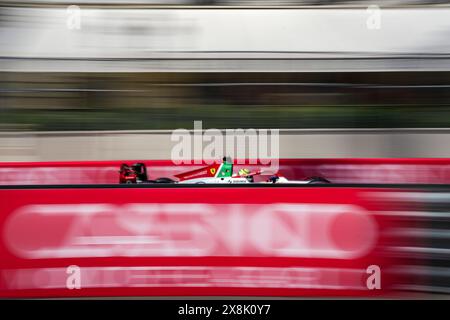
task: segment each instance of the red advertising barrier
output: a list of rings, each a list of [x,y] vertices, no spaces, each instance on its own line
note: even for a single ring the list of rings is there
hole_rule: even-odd
[[[0,297],[134,296],[197,295],[294,296],[377,296],[388,293],[392,280],[386,271],[392,267],[393,259],[384,255],[385,245],[382,234],[390,227],[389,222],[379,212],[391,209],[377,197],[388,191],[383,189],[299,187],[178,187],[112,188],[73,187],[40,189],[0,188]]]
[[[278,164],[280,172],[289,179],[302,179],[313,176],[321,176],[335,183],[401,183],[434,184],[450,184],[450,159],[443,159],[280,159]],[[122,161],[92,161],[70,162],[54,162],[0,163],[0,185],[43,184],[118,184],[118,171],[121,163],[125,162],[130,163],[137,162],[132,160],[124,160]],[[170,177],[188,170],[199,168],[205,164],[181,165],[175,165],[169,160],[149,160],[144,162],[148,167],[149,178],[154,179],[160,177]],[[261,165],[254,165],[250,164],[242,165],[236,164],[236,170],[245,167],[252,170],[261,168]]]

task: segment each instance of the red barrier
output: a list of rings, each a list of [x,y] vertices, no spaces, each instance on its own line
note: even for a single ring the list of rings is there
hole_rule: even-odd
[[[204,295],[323,296],[376,296],[388,292],[390,279],[381,272],[388,270],[392,261],[383,256],[384,244],[380,232],[389,227],[388,222],[376,212],[390,209],[376,198],[382,189],[328,188],[256,188],[234,187],[229,188],[96,188],[30,189],[0,189],[0,297],[124,296]],[[377,290],[377,276],[382,277],[382,288]]]
[[[450,183],[450,159],[443,159],[279,159],[279,171],[289,179],[301,179],[313,176],[322,176],[335,183],[409,183],[446,184]],[[0,163],[0,185],[41,184],[118,184],[118,169],[122,162],[133,163],[131,160],[118,161],[51,162],[5,163]],[[198,168],[203,165],[182,165],[176,166],[169,160],[151,160],[143,162],[147,164],[150,178],[170,177],[181,172]],[[245,166],[253,171],[261,166],[249,165],[236,165],[236,171]]]

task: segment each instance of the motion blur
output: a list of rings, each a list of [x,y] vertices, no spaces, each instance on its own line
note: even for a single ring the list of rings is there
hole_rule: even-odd
[[[450,187],[450,2],[446,0],[335,0],[80,0],[8,0],[0,2],[0,200],[2,240],[0,254],[9,267],[0,264],[0,296],[40,296],[43,289],[47,296],[71,296],[65,287],[67,265],[85,265],[81,296],[151,296],[153,291],[133,291],[135,287],[170,288],[169,295],[177,295],[179,287],[193,286],[192,295],[222,295],[221,287],[236,288],[235,295],[294,296],[324,295],[371,296],[375,291],[365,281],[370,265],[380,266],[384,280],[381,295],[434,297],[450,293]],[[276,152],[281,171],[290,181],[321,176],[332,184],[328,186],[272,188],[233,187],[214,190],[199,186],[183,189],[160,187],[118,186],[120,164],[145,161],[150,179],[177,176],[180,172],[199,169],[201,164],[175,166],[172,161],[174,129],[193,131],[195,121],[201,121],[203,129],[279,129]],[[174,256],[186,263],[186,269],[173,269],[169,258]],[[61,189],[39,189],[29,193],[29,185],[59,185]],[[38,259],[55,259],[54,267],[43,268]],[[47,236],[40,239],[31,226],[41,225]],[[245,163],[235,169],[260,170]],[[113,257],[112,265],[104,265],[101,257]],[[109,273],[119,270],[121,282]],[[109,189],[98,189],[99,184],[115,185]],[[210,264],[203,265],[201,258],[208,257]],[[230,155],[216,152],[216,159]],[[143,258],[154,259],[149,266]],[[135,284],[136,278],[148,280]]]

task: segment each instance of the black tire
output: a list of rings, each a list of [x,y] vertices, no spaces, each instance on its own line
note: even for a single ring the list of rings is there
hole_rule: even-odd
[[[175,183],[175,181],[173,179],[165,177],[161,177],[154,180],[154,183],[167,183],[172,184],[170,183]]]
[[[327,184],[331,183],[330,181],[324,178],[320,177],[309,177],[311,178],[307,178],[311,181],[307,184]]]

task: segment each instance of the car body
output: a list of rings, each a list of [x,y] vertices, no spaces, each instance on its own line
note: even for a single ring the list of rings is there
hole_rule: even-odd
[[[233,162],[225,157],[222,163],[216,163],[197,169],[174,175],[177,180],[163,177],[153,180],[149,180],[147,174],[147,169],[144,163],[136,163],[132,165],[122,164],[119,172],[120,176],[119,181],[126,184],[153,183],[165,183],[188,184],[246,184],[250,183],[293,184],[312,184],[331,183],[323,177],[312,177],[302,180],[289,180],[279,173],[268,176],[268,179],[259,182],[255,182],[255,176],[264,176],[264,172],[260,170],[252,172],[238,173],[233,173]]]

